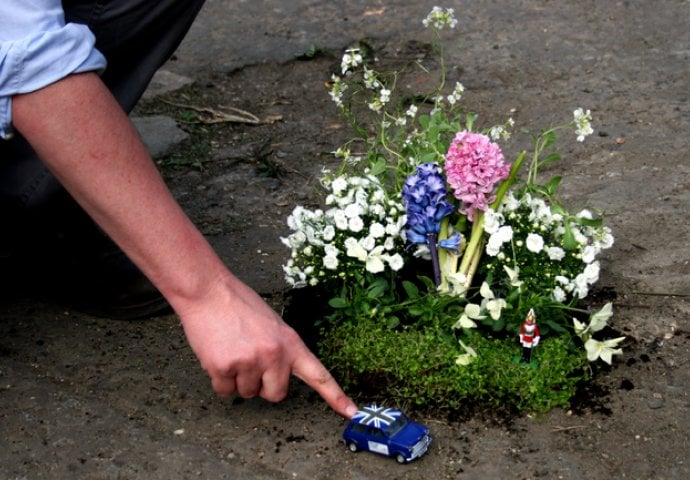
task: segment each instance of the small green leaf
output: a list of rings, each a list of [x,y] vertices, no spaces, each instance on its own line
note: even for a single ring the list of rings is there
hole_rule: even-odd
[[[402,282],[402,285],[409,299],[417,299],[419,296],[419,289],[415,284],[407,280]]]
[[[577,242],[571,228],[570,229],[569,223],[565,222],[565,231],[563,239],[563,245],[566,250],[571,251],[575,250],[577,247]]]
[[[348,307],[348,303],[346,299],[341,297],[334,297],[329,300],[328,304],[333,308],[340,309]]]
[[[399,318],[395,316],[391,316],[386,319],[386,324],[389,329],[393,329],[397,328],[400,324],[400,322]]]
[[[372,167],[370,173],[375,176],[379,175],[385,172],[386,170],[386,162],[384,158],[379,158],[376,162]]]

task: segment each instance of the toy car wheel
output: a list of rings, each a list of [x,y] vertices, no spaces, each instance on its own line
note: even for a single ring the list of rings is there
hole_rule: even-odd
[[[352,442],[348,442],[348,444],[347,445],[349,450],[354,453],[358,451],[358,447],[357,447],[356,443]]]
[[[405,464],[406,462],[406,461],[405,457],[401,454],[400,453],[396,455],[396,461],[400,464]]]

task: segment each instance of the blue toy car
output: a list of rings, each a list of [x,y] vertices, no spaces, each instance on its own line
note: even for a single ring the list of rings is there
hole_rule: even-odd
[[[414,422],[407,418],[401,410],[373,405],[369,405],[359,410],[349,422],[343,434],[343,440],[351,451],[365,450],[397,458],[397,462],[403,464],[421,456],[426,452],[431,442],[432,438],[427,427]]]

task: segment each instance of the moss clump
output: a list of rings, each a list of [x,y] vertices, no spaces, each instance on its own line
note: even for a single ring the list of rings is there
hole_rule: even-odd
[[[589,378],[589,370],[583,350],[576,349],[568,335],[545,338],[535,351],[533,363],[520,363],[520,346],[515,338],[489,338],[477,332],[471,332],[463,337],[463,342],[474,349],[477,355],[469,365],[463,366],[456,364],[455,359],[464,352],[455,337],[439,327],[429,326],[419,329],[411,327],[392,329],[369,318],[348,320],[324,330],[320,343],[320,356],[350,392],[357,392],[368,398],[388,401],[400,405],[411,405],[456,411],[472,406],[482,408],[503,408],[531,412],[543,412],[556,407],[567,407],[576,390],[578,382]]]

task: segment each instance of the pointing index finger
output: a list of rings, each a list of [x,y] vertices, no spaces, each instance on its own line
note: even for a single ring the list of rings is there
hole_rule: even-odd
[[[356,412],[357,408],[355,404],[345,393],[331,374],[315,356],[307,350],[304,354],[298,357],[294,362],[292,366],[292,373],[298,378],[315,390],[328,404],[332,409],[342,416],[348,419],[352,417]]]

